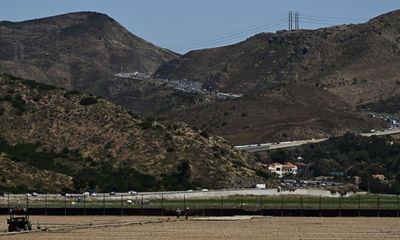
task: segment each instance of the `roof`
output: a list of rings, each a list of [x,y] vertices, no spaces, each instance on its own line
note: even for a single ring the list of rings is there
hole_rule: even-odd
[[[290,162],[285,163],[283,166],[282,164],[282,168],[290,168],[291,169],[296,168],[298,167],[294,164]]]

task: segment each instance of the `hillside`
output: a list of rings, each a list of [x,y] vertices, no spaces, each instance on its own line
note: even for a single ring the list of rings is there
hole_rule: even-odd
[[[336,181],[342,181],[351,182],[358,185],[361,190],[375,193],[400,194],[400,144],[398,140],[399,135],[391,136],[379,136],[365,137],[358,135],[346,134],[340,137],[333,137],[317,144],[308,144],[296,148],[276,150],[270,153],[269,158],[260,159],[265,163],[277,162],[296,161],[300,155],[303,159],[304,163],[310,164],[308,171],[305,175],[306,177],[329,176],[333,176],[332,172],[341,172],[344,176],[336,176]],[[374,174],[380,174],[386,177],[384,181],[373,177]]]
[[[35,80],[67,89],[77,89],[99,94],[104,90],[96,87],[104,81],[111,78],[115,73],[120,72],[122,67],[124,71],[154,72],[161,63],[177,58],[177,54],[158,47],[132,34],[114,20],[106,15],[94,12],[78,12],[21,22],[12,22],[6,21],[0,22],[0,72],[12,74],[21,77]],[[15,52],[17,61],[13,61]]]
[[[398,79],[397,70],[400,64],[400,40],[398,36],[400,31],[400,11],[396,11],[375,18],[364,24],[337,26],[315,30],[283,31],[275,33],[260,33],[240,43],[229,46],[218,48],[192,51],[184,55],[178,60],[163,64],[157,71],[155,75],[161,77],[175,79],[189,79],[203,82],[207,86],[214,86],[222,91],[244,93],[263,92],[290,84],[297,83],[305,83],[325,88],[353,105],[386,99],[398,93]]]
[[[400,66],[400,10],[374,18],[364,24],[336,26],[314,30],[281,31],[276,33],[260,33],[242,42],[230,46],[193,51],[162,65],[155,73],[156,77],[175,79],[188,79],[202,82],[206,88],[214,88],[224,92],[241,93],[248,97],[224,103],[198,105],[191,109],[176,110],[168,116],[185,121],[198,127],[208,124],[210,118],[221,122],[225,120],[228,124],[211,127],[213,132],[227,137],[236,143],[249,143],[249,139],[243,142],[243,138],[251,139],[255,142],[273,139],[276,131],[295,138],[301,138],[305,136],[319,136],[331,133],[338,134],[349,131],[379,127],[380,123],[369,121],[357,112],[365,106],[374,107],[376,103],[380,103],[378,109],[382,109],[382,103],[393,107],[393,103],[399,94],[398,70]],[[235,117],[247,111],[257,112],[250,121],[244,122],[242,118],[224,120],[221,112],[230,110]],[[297,135],[290,129],[301,129]],[[282,136],[278,139],[289,139]],[[247,130],[242,128],[248,126]]]
[[[0,57],[0,72],[5,72],[68,89],[75,89],[101,96],[140,114],[162,120],[182,121],[201,130],[226,137],[232,144],[242,144],[300,139],[363,131],[386,127],[385,123],[368,118],[364,111],[383,111],[398,112],[399,87],[398,70],[400,66],[399,52],[400,12],[396,11],[375,18],[363,24],[336,26],[314,30],[280,31],[276,33],[260,33],[242,42],[224,47],[192,51],[182,56],[157,47],[133,35],[116,22],[104,14],[87,12],[75,13],[17,23],[1,22]],[[155,72],[153,77],[194,80],[204,83],[203,87],[225,92],[245,94],[243,98],[222,100],[175,90],[159,82],[117,78],[113,75],[120,70],[121,65],[127,71]],[[13,61],[13,44],[16,40],[24,45],[24,58],[19,57],[17,62]]]
[[[27,80],[16,79],[7,75],[0,75],[0,162],[3,167],[0,188],[12,191],[20,191],[26,189],[60,191],[64,188],[79,191],[97,186],[100,191],[120,190],[179,189],[202,187],[213,188],[222,188],[248,186],[261,179],[253,169],[253,164],[246,155],[238,152],[222,138],[209,136],[205,133],[177,123],[163,124],[152,119],[143,119],[117,105],[111,103],[103,99],[74,91],[68,91]],[[13,181],[10,176],[21,176],[18,181]]]

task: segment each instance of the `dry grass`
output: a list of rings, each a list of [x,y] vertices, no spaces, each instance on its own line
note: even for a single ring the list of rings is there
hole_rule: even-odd
[[[34,216],[32,218],[35,228],[37,220],[48,224],[49,229],[58,224],[78,224],[87,223],[91,221],[102,224],[106,223],[134,221],[140,222],[164,220],[160,223],[137,224],[119,227],[86,228],[69,231],[64,231],[31,233],[14,236],[4,236],[0,235],[0,238],[9,239],[119,239],[191,239],[189,240],[199,239],[318,239],[400,239],[400,219],[392,218],[291,218],[273,217],[241,218],[236,220],[230,218],[220,219],[216,218],[204,219],[199,219],[193,218],[188,221],[167,221],[168,217],[87,217],[46,217],[42,216],[38,217]],[[5,226],[5,216],[1,217],[1,227],[4,232]]]

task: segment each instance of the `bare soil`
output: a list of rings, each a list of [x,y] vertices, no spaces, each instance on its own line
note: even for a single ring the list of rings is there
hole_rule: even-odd
[[[67,217],[31,217],[35,229],[39,221],[44,228],[45,224],[49,231],[14,235],[4,235],[6,228],[5,221],[6,217],[2,215],[1,220],[0,239],[107,239],[188,239],[192,240],[199,239],[292,239],[400,239],[400,218],[322,218],[278,217],[247,217],[232,218],[228,217],[220,218],[216,217],[210,218],[192,218],[187,221],[183,220],[177,221],[173,218],[163,217]],[[134,224],[117,227],[113,226],[95,227],[99,224],[110,224],[119,222],[123,223],[134,222],[143,222],[143,224]],[[78,229],[71,228],[72,225],[86,224],[91,221],[93,225]],[[54,231],[54,229],[64,225],[64,229]]]

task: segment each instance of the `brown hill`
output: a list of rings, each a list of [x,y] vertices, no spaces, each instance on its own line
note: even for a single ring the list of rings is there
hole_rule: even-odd
[[[223,139],[219,137],[211,137],[184,124],[162,124],[151,119],[143,119],[114,104],[97,97],[80,94],[75,91],[66,91],[32,81],[15,79],[9,76],[0,75],[0,139],[1,165],[16,166],[9,171],[3,167],[0,188],[16,191],[24,189],[60,190],[61,185],[78,191],[97,186],[99,190],[110,191],[114,188],[121,190],[128,190],[132,188],[139,190],[152,189],[179,189],[200,187],[217,188],[248,186],[261,179],[255,172],[247,156],[237,151]],[[14,181],[10,180],[12,174],[21,176],[17,188]]]
[[[163,62],[171,60],[177,57],[175,53],[155,46],[132,34],[111,18],[106,15],[94,12],[80,12],[20,22],[10,22],[6,21],[0,22],[0,72],[9,73],[20,77],[32,79],[45,83],[68,89],[86,90],[99,93],[102,89],[95,88],[103,81],[110,78],[123,67],[123,71],[136,71],[152,73]],[[17,56],[14,62],[14,52]]]
[[[178,60],[174,60],[161,66],[156,72],[156,76],[174,79],[188,79],[200,81],[207,85],[216,87],[222,91],[245,93],[265,92],[272,88],[297,83],[305,83],[325,88],[352,105],[361,104],[388,98],[399,93],[398,70],[400,66],[400,11],[396,11],[375,18],[364,24],[337,26],[315,30],[283,31],[276,33],[261,33],[242,42],[234,45],[218,48],[192,51],[184,55]]]
[[[194,51],[185,54],[179,59],[163,64],[156,72],[154,76],[173,79],[188,79],[203,82],[205,87],[215,88],[223,92],[242,93],[248,96],[237,100],[198,105],[191,109],[175,110],[164,115],[185,121],[198,127],[208,127],[216,133],[227,137],[235,143],[246,143],[281,139],[300,138],[325,135],[329,133],[339,134],[345,131],[354,131],[365,130],[382,124],[370,121],[358,113],[357,108],[377,102],[390,104],[400,93],[398,74],[400,67],[400,11],[396,11],[375,18],[364,24],[337,26],[315,30],[281,31],[276,33],[264,33],[258,34],[240,43],[224,47]],[[247,112],[252,112],[250,120],[237,116],[250,114]]]

